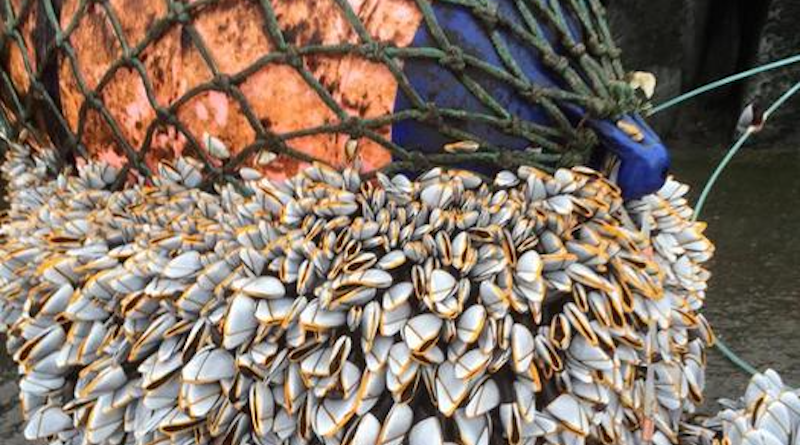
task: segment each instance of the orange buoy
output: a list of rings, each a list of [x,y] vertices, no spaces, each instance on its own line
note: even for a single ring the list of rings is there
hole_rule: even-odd
[[[242,71],[257,64],[276,49],[266,32],[265,13],[257,2],[228,0],[192,10],[192,26],[173,26],[141,52],[141,68],[149,79],[156,103],[162,107],[174,106],[178,119],[198,142],[206,132],[222,141],[234,155],[257,140],[256,125],[273,134],[298,132],[338,121],[337,116],[295,68],[285,63],[268,63],[243,75]],[[97,3],[90,3],[70,38],[77,60],[75,68],[67,57],[62,59],[59,68],[59,82],[63,112],[72,130],[79,131],[81,110],[86,103],[77,78],[82,77],[86,88],[93,90],[105,82],[99,97],[133,148],[141,147],[148,136],[152,139],[146,158],[149,164],[181,154],[189,136],[172,125],[158,124],[143,78],[134,66],[121,67],[108,78],[109,67],[124,55],[122,46],[114,31],[106,9]],[[312,54],[300,57],[302,65],[348,115],[367,119],[389,114],[394,106],[397,85],[386,66],[357,55]],[[297,47],[358,42],[358,36],[334,1],[302,0],[289,2],[276,1],[272,3],[274,15],[287,43]],[[410,43],[422,17],[412,0],[369,0],[350,3],[372,38],[402,47]],[[107,6],[116,13],[128,49],[141,45],[153,23],[169,14],[164,2],[133,0],[111,0]],[[97,110],[88,109],[83,127],[83,142],[94,155],[118,165],[124,162],[125,155],[107,122]],[[344,164],[345,147],[349,134],[333,132],[293,138],[287,143],[292,148],[338,166]],[[359,140],[359,154],[364,169],[370,170],[382,167],[391,160],[388,151],[370,139]],[[237,76],[239,98],[209,87],[184,99],[186,94],[214,78],[209,61],[220,75]],[[296,172],[301,162],[286,156],[281,156],[263,168],[273,176],[288,176]],[[79,0],[66,0],[61,11],[61,27],[66,30],[78,12]],[[238,98],[246,99],[253,115],[247,116]],[[385,126],[377,131],[388,137],[389,127]]]

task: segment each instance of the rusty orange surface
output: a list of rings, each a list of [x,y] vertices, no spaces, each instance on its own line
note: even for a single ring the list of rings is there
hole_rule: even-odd
[[[63,57],[58,71],[63,112],[73,130],[77,131],[84,96],[79,89],[79,76],[89,90],[104,82],[99,96],[132,148],[140,149],[157,115],[146,93],[145,84],[136,69],[125,66],[106,79],[108,69],[122,54],[122,47],[104,8],[92,1],[69,38],[77,58],[76,67]],[[280,64],[269,64],[252,73],[238,87],[251,106],[258,123],[267,131],[282,134],[338,122],[337,116],[293,67]],[[196,11],[192,24],[219,72],[233,75],[240,72],[274,50],[274,44],[267,35],[263,13],[257,1],[224,0]],[[394,78],[385,66],[357,56],[313,55],[303,57],[303,64],[338,104],[350,115],[365,118],[377,117],[393,112],[397,86]],[[212,78],[212,74],[187,30],[175,24],[164,36],[147,45],[140,58],[151,83],[158,106],[169,106],[189,91]],[[355,43],[359,40],[334,0],[271,0],[275,15],[288,43],[295,45]],[[256,133],[236,100],[220,91],[203,91],[176,108],[179,119],[197,141],[206,132],[222,140],[234,155],[256,140]],[[350,4],[374,39],[402,47],[410,44],[422,19],[413,0],[349,0]],[[128,48],[137,47],[156,21],[167,14],[166,2],[143,0],[110,0],[108,4],[118,17]],[[124,160],[124,149],[117,145],[105,117],[93,110],[88,112],[81,132],[82,140],[94,156],[120,165]],[[345,165],[344,147],[349,137],[345,134],[323,134],[296,138],[287,142],[290,147],[339,166]],[[160,159],[173,158],[184,150],[188,139],[177,128],[162,125],[154,129],[147,161],[152,166]],[[370,140],[364,139],[359,142],[359,160],[363,170],[379,168],[391,161],[388,151]],[[262,169],[272,177],[281,177],[295,173],[303,165],[295,159],[279,159]],[[64,0],[60,25],[65,29],[75,19],[79,0]],[[378,129],[383,136],[390,137],[390,128]]]
[[[29,64],[27,68],[35,73],[37,66],[34,48],[34,33],[38,12],[34,2],[30,2],[26,5],[23,0],[11,0],[11,5],[14,16],[21,21],[21,26],[20,33],[22,36],[22,42],[15,40],[9,40],[8,44],[8,68],[12,82],[13,82],[17,93],[21,95],[26,93],[30,87],[30,81],[26,67],[24,54],[27,55],[27,60]],[[6,27],[5,22],[1,26]]]

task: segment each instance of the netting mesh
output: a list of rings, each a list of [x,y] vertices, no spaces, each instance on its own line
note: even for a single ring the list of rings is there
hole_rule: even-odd
[[[185,151],[203,162],[207,179],[213,181],[231,175],[264,150],[301,162],[320,162],[341,168],[341,160],[320,157],[298,148],[294,142],[313,135],[332,134],[373,142],[389,151],[393,162],[383,167],[390,170],[429,168],[434,165],[481,164],[507,169],[524,163],[546,169],[585,163],[597,139],[591,130],[569,119],[562,110],[565,103],[576,105],[593,117],[608,117],[635,110],[643,104],[623,81],[624,74],[599,0],[514,0],[516,18],[511,19],[491,0],[439,0],[464,9],[479,19],[503,65],[493,64],[455,44],[440,23],[429,0],[408,1],[420,14],[436,45],[429,47],[401,47],[369,30],[349,0],[331,0],[354,33],[353,41],[297,43],[294,29],[288,29],[275,12],[281,1],[210,0],[157,2],[164,13],[150,21],[140,39],[130,40],[120,17],[139,13],[127,1],[2,0],[4,27],[0,42],[4,64],[1,74],[4,114],[17,134],[25,128],[59,147],[66,162],[94,153],[87,135],[101,126],[112,149],[125,159],[124,168],[148,177],[151,173],[147,157],[165,157],[156,151],[154,140],[167,129],[185,140]],[[371,117],[350,111],[332,94],[332,87],[311,70],[309,60],[314,57],[354,57],[385,66],[412,107]],[[330,112],[331,118],[320,124],[283,132],[276,131],[254,109],[253,96],[243,92],[243,85],[263,68],[280,65],[299,76]],[[246,3],[260,13],[261,32],[271,48],[235,73],[221,65],[214,47],[197,27],[197,18],[219,5]],[[179,111],[194,99],[210,92],[220,93],[233,103],[253,133],[252,141],[242,147],[232,147],[233,155],[223,163],[213,158]],[[192,85],[177,97],[160,98],[153,79],[152,63],[144,60],[155,44],[178,29],[183,51],[191,51],[206,73],[205,80]],[[429,59],[445,67],[483,106],[486,111],[445,108],[426,100],[416,91],[402,67],[410,59]],[[482,148],[474,153],[421,153],[393,142],[387,127],[404,120],[421,121],[454,140],[478,141]],[[142,83],[152,117],[138,139],[132,137],[104,93],[122,72],[139,78],[128,83]],[[74,36],[79,28],[97,26],[112,30],[104,46],[114,48],[117,57],[106,66],[91,67],[98,75],[91,83],[78,55]],[[518,118],[474,77],[475,73],[506,85],[545,113],[550,126]],[[509,35],[534,50],[544,67],[560,81],[560,88],[544,87],[532,81],[518,64],[508,46]],[[469,131],[471,124],[479,124],[527,141],[537,149],[512,152]],[[81,105],[73,117],[64,115],[65,85],[70,83]],[[579,42],[570,28],[577,26],[582,37]]]

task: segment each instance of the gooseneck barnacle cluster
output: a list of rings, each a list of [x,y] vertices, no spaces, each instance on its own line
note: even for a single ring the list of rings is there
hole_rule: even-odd
[[[626,204],[616,186],[588,168],[561,169],[552,176],[530,167],[499,173],[490,184],[468,171],[433,169],[413,180],[402,175],[365,180],[352,170],[341,172],[317,165],[286,181],[271,181],[243,171],[247,194],[223,185],[214,194],[196,188],[202,179],[196,163],[188,158],[160,164],[155,182],[111,191],[118,171],[101,163],[88,163],[73,174],[53,174],[51,151],[32,153],[25,146],[13,144],[3,171],[9,181],[10,209],[2,227],[0,281],[2,324],[21,374],[22,405],[28,420],[25,437],[61,444],[104,443],[408,444],[677,443],[683,416],[703,400],[705,347],[714,339],[700,311],[709,274],[702,266],[714,251],[683,198],[688,188],[670,179],[660,192]]]

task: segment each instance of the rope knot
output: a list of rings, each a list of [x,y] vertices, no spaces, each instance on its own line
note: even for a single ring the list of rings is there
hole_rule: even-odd
[[[230,89],[231,85],[231,79],[229,75],[223,73],[219,73],[214,79],[214,83],[220,88],[226,91]]]
[[[519,117],[515,116],[511,116],[504,120],[503,127],[504,131],[509,134],[516,135],[521,135],[525,132],[523,122]]]
[[[430,160],[426,157],[424,153],[417,151],[412,151],[408,153],[408,161],[410,162],[414,169],[420,171],[429,169],[432,166]]]
[[[535,84],[529,84],[525,89],[521,91],[522,97],[529,101],[533,103],[540,103],[544,97],[544,93],[541,87]]]
[[[600,42],[600,41],[596,36],[592,36],[585,43],[588,47],[591,52],[600,56],[606,55],[608,52],[608,47]]]
[[[431,102],[426,102],[421,110],[422,114],[420,116],[421,121],[435,126],[439,126],[443,123],[443,119],[440,112],[435,103]]]
[[[353,116],[348,116],[341,122],[345,130],[344,132],[348,134],[351,138],[355,139],[359,139],[363,136],[364,130],[363,126],[357,117]]]
[[[459,47],[450,44],[445,50],[445,54],[439,58],[439,63],[453,71],[462,71],[467,67],[464,58],[463,50]]]
[[[287,45],[284,50],[285,58],[285,62],[289,65],[297,69],[303,68],[303,61],[298,50],[296,46],[292,45]]]
[[[582,165],[586,163],[590,156],[592,148],[599,143],[598,138],[592,129],[583,127],[576,129],[573,138],[566,144],[566,148],[559,162],[559,166],[566,167],[571,167],[577,165]]]
[[[615,108],[613,104],[599,98],[587,98],[587,102],[586,107],[592,117],[603,119],[612,116]]]
[[[381,42],[370,42],[363,44],[358,47],[358,54],[370,61],[375,62],[381,62],[385,59],[386,55],[386,44]]]
[[[559,160],[558,165],[559,168],[569,168],[578,165],[582,165],[584,157],[580,154],[574,151],[569,151],[562,154]]]
[[[70,133],[66,136],[65,141],[65,145],[76,150],[79,144],[79,141],[77,137],[71,133]]]
[[[97,92],[92,90],[86,93],[85,98],[86,102],[94,109],[99,110],[103,107],[103,102]]]
[[[564,73],[569,67],[569,60],[565,57],[554,54],[545,54],[543,58],[546,65],[550,67],[555,71],[559,73]]]
[[[34,100],[44,100],[44,96],[47,92],[43,84],[36,82],[38,83],[32,83],[29,91],[31,95]]]
[[[519,153],[511,150],[503,150],[498,153],[496,160],[497,164],[501,169],[510,170],[514,170],[520,165],[521,165]]]
[[[567,47],[570,53],[574,58],[578,58],[582,57],[586,54],[587,50],[586,46],[582,43],[578,43],[578,44],[571,45]]]
[[[167,108],[160,106],[159,106],[155,108],[155,110],[157,119],[163,122],[168,123],[172,123],[172,116],[170,112]]]
[[[479,18],[487,28],[492,28],[496,27],[499,21],[498,8],[498,4],[493,2],[489,4],[478,4],[473,6],[472,10],[473,14]]]
[[[169,4],[172,14],[171,13],[172,19],[179,23],[183,24],[187,24],[191,21],[191,17],[187,10],[186,5],[180,2],[176,1],[171,1]]]
[[[66,41],[65,34],[59,30],[57,30],[55,35],[54,42],[55,47],[60,49],[64,47]]]

